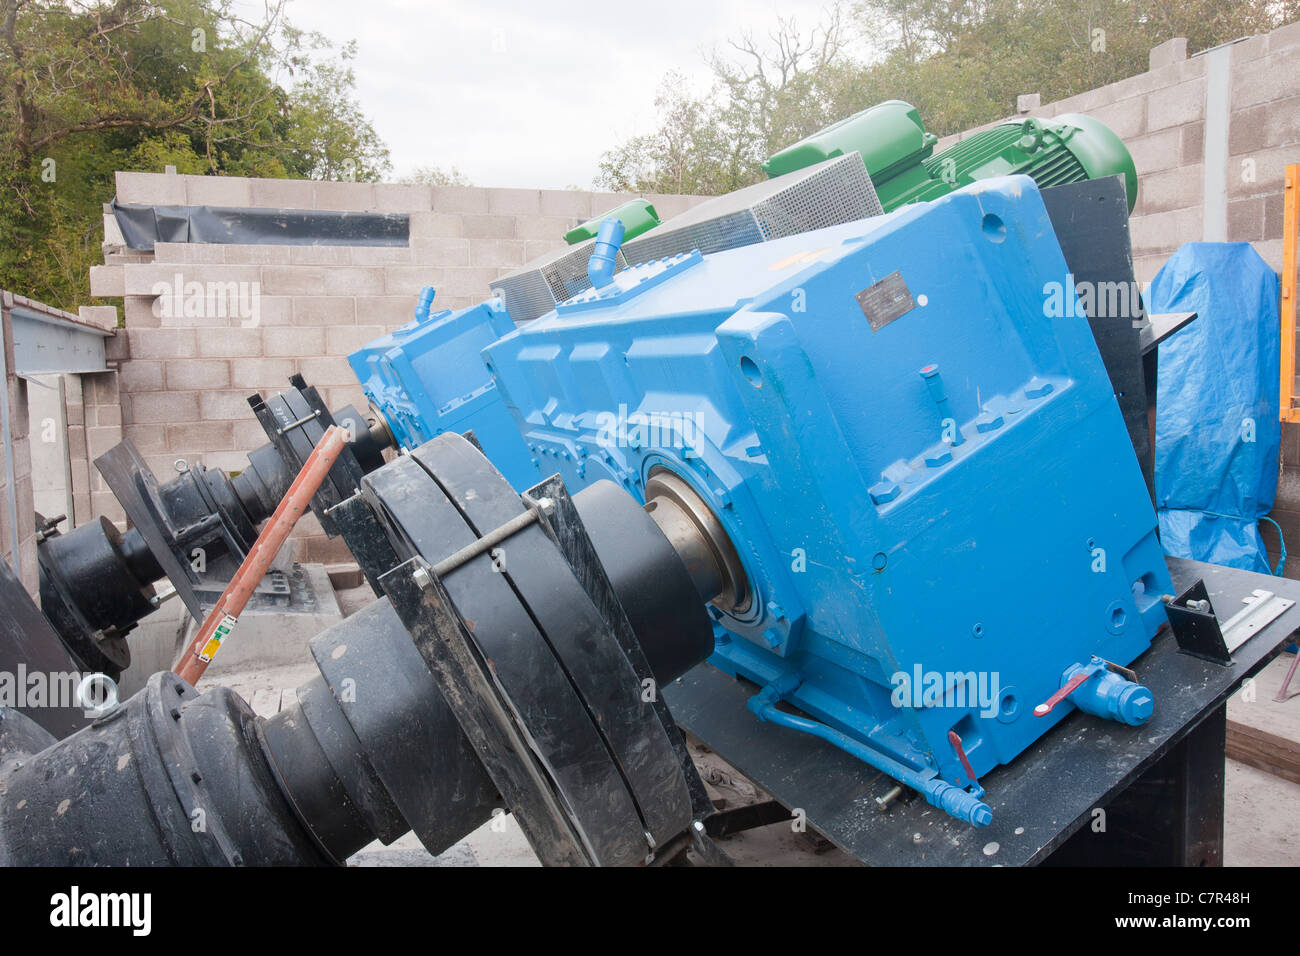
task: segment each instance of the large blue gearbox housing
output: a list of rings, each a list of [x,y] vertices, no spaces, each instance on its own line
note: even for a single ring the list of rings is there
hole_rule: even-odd
[[[471,430],[516,489],[558,472],[571,490],[608,479],[698,532],[703,563],[714,562],[709,593],[717,638],[712,665],[755,683],[755,733],[810,733],[830,741],[920,792],[931,803],[978,826],[991,819],[978,778],[1014,758],[1073,708],[1139,725],[1152,713],[1152,695],[1125,671],[1166,621],[1162,598],[1172,590],[1144,480],[1083,309],[1046,309],[1051,290],[1069,289],[1067,266],[1034,181],[1018,176],[982,181],[943,198],[883,215],[708,255],[690,252],[627,268],[516,329],[496,301],[415,322],[351,358],[377,408],[402,422],[399,440],[411,446],[445,429]]]

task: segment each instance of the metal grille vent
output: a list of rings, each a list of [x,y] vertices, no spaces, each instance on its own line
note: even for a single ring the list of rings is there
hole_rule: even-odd
[[[493,295],[501,297],[512,320],[519,323],[536,318],[554,309],[557,304],[590,287],[586,269],[595,240],[588,240],[574,246],[545,254],[533,260],[511,273],[494,281],[491,285]],[[615,273],[622,271],[628,264],[620,251],[616,260]]]
[[[858,152],[852,152],[706,202],[623,245],[615,270],[695,250],[709,254],[883,214],[883,209]],[[503,296],[506,309],[516,323],[528,321],[549,312],[559,303],[589,288],[587,265],[594,239],[541,257],[492,283],[493,294]]]
[[[628,263],[637,264],[693,250],[708,254],[883,214],[883,209],[859,154],[855,151],[703,203],[622,246]]]

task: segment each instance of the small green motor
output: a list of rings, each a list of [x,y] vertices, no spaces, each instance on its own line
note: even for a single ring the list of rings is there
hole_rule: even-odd
[[[583,223],[567,232],[564,237],[568,244],[572,245],[586,241],[595,237],[602,221],[611,218],[620,220],[625,228],[624,241],[631,239],[661,224],[653,205],[644,199],[633,199]]]

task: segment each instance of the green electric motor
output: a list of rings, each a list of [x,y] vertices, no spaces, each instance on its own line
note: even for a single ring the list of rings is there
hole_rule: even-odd
[[[1130,212],[1137,199],[1137,177],[1132,157],[1118,136],[1103,123],[1082,114],[1067,114],[1048,120],[1033,118],[1006,121],[963,139],[939,154],[932,154],[936,138],[923,130],[917,109],[893,99],[838,122],[773,155],[762,167],[770,178],[856,150],[861,154],[885,212],[909,203],[932,200],[979,179],[1015,174],[1029,175],[1041,188],[1119,174],[1124,177]]]

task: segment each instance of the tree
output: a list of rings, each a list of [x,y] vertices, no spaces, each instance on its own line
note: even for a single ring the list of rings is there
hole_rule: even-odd
[[[713,53],[708,60],[723,103],[720,115],[726,134],[749,159],[760,163],[771,153],[816,131],[834,120],[829,111],[833,101],[832,92],[850,64],[845,55],[846,31],[842,6],[830,7],[821,26],[805,32],[794,19],[779,19],[777,27],[760,43],[750,33],[728,43],[730,54]]]
[[[1018,94],[1038,92],[1049,103],[1146,71],[1150,48],[1174,37],[1187,37],[1191,53],[1300,19],[1300,0],[969,0],[858,0],[850,10],[834,5],[811,32],[786,19],[761,43],[745,35],[709,57],[713,85],[705,96],[692,96],[682,78],[670,73],[658,102],[660,129],[624,142],[603,155],[596,185],[621,190],[723,193],[763,178],[759,166],[769,155],[836,121],[888,99],[902,99],[917,107],[928,130],[942,137],[1013,115]],[[861,60],[850,55],[848,41],[855,33],[867,39],[871,55]]]
[[[454,166],[446,170],[436,165],[417,168],[410,176],[404,178],[402,182],[415,184],[435,186],[472,186],[473,184],[464,173]]]
[[[661,127],[653,133],[635,137],[602,155],[596,185],[616,191],[716,194],[728,192],[763,179],[758,166],[769,153],[826,125],[832,89],[843,81],[845,32],[841,7],[835,6],[819,27],[805,33],[795,20],[784,19],[761,41],[748,33],[729,43],[726,52],[715,51],[708,57],[713,81],[708,93],[696,94],[683,74],[671,71],[662,81],[655,101]]]
[[[598,182],[613,191],[711,194],[728,191],[744,184],[745,169],[737,164],[730,152],[733,141],[716,122],[718,108],[711,98],[694,96],[684,75],[673,72],[665,76],[656,95],[655,104],[663,123],[655,133],[634,138],[602,157]]]
[[[846,113],[868,107],[881,98],[903,98],[918,108],[928,129],[942,137],[1013,114],[1017,94],[1039,92],[1045,102],[1062,99],[1147,71],[1149,49],[1174,37],[1187,37],[1192,54],[1237,38],[1267,31],[1300,16],[1300,6],[1291,0],[1180,0],[1176,4],[1154,0],[982,0],[972,3],[949,3],[944,0],[859,0],[853,11],[858,24],[873,24],[892,44],[875,64],[863,70],[862,82],[844,98],[840,108]]]
[[[262,16],[254,22],[238,13],[248,6],[227,0],[0,0],[0,223],[8,241],[0,250],[0,284],[69,309],[88,301],[87,272],[98,256],[100,204],[113,196],[113,171],[177,166],[178,172],[259,176],[376,179],[388,168],[387,152],[356,103],[350,62],[356,48],[334,49],[321,35],[296,30],[284,20],[284,0],[266,0]]]

